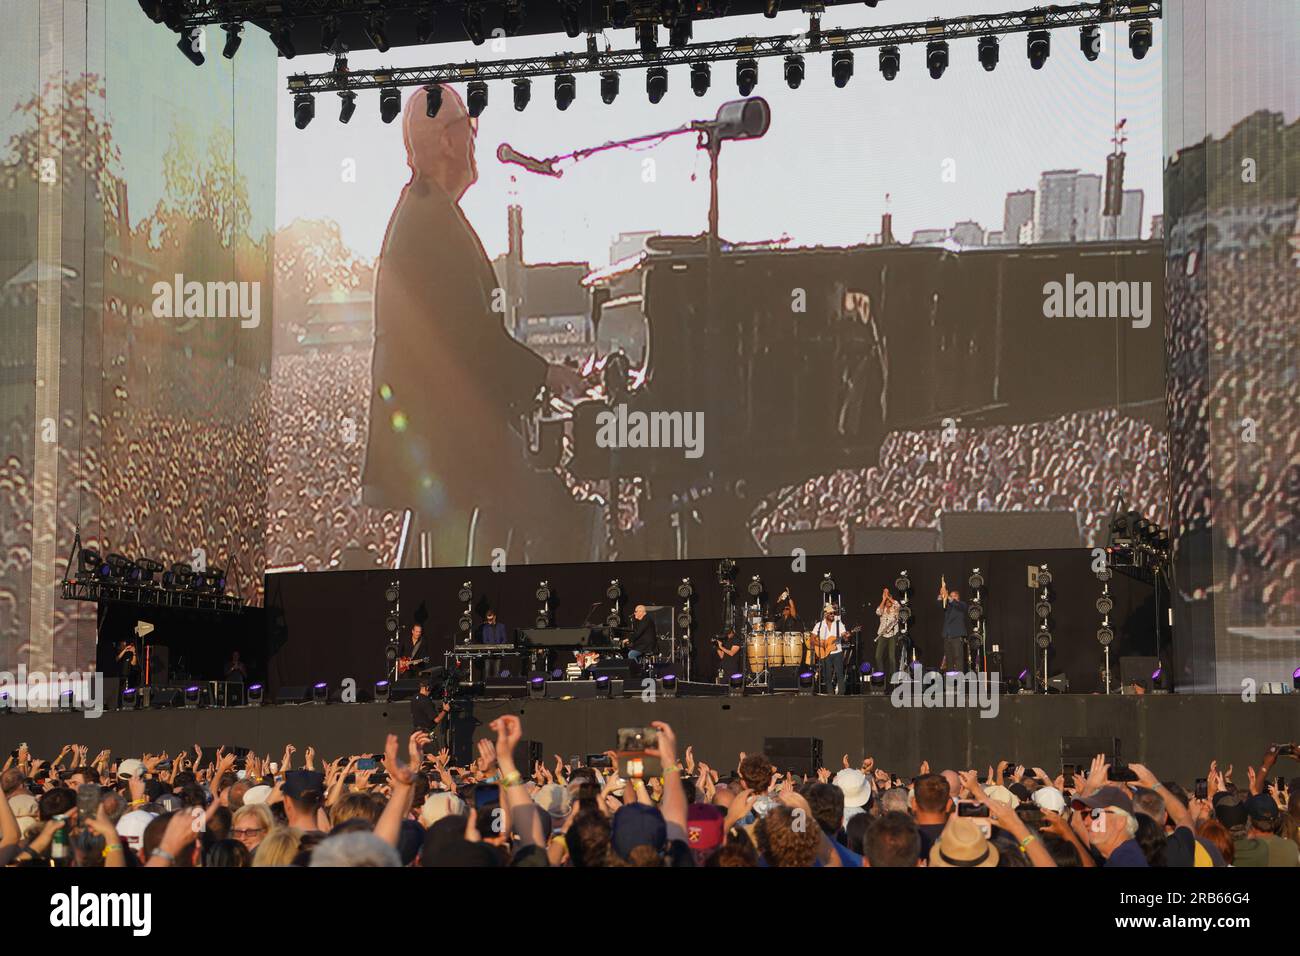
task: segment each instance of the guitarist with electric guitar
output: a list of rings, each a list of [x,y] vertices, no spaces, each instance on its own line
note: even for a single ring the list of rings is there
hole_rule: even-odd
[[[821,686],[826,693],[844,695],[846,691],[845,641],[862,629],[860,625],[848,631],[837,616],[837,608],[832,604],[825,604],[823,617],[811,633],[811,646],[814,660],[818,663]]]
[[[429,666],[431,659],[429,647],[423,636],[423,628],[419,623],[412,625],[410,632],[410,647],[408,655],[399,658],[397,662],[397,673],[398,679],[407,676],[409,671],[413,670],[417,673]]]

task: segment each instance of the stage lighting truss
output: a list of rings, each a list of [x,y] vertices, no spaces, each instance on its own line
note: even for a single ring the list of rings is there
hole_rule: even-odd
[[[562,51],[543,56],[340,73],[296,74],[287,79],[292,94],[421,86],[444,83],[474,83],[586,73],[616,73],[621,70],[650,68],[655,73],[648,92],[656,102],[667,88],[667,67],[739,61],[737,84],[752,91],[759,59],[778,56],[784,61],[809,54],[829,53],[836,78],[847,82],[851,61],[845,54],[856,49],[880,49],[880,71],[890,80],[900,71],[902,46],[925,44],[930,72],[938,78],[949,66],[949,43],[969,39],[980,45],[981,60],[988,69],[990,43],[1003,36],[1024,34],[1034,63],[1050,51],[1050,32],[1060,29],[1095,29],[1107,23],[1130,23],[1130,44],[1136,56],[1145,55],[1152,41],[1151,22],[1162,17],[1164,0],[1143,3],[1111,1],[1038,8],[1029,15],[1022,12],[969,16],[901,24],[824,30],[814,12],[804,33],[692,43],[659,45],[653,21],[640,18],[639,43],[633,48],[601,51],[592,45],[581,51]],[[256,18],[265,21],[266,0],[197,0],[188,5],[181,26],[234,23]],[[484,86],[474,105],[479,112],[487,105]],[[609,102],[608,85],[602,81],[602,98]],[[479,11],[480,3],[469,2],[465,11]],[[343,4],[361,5],[363,0],[337,0]],[[326,0],[308,0],[323,7]],[[402,4],[388,3],[389,10]]]
[[[137,560],[116,551],[102,557],[97,549],[81,547],[78,532],[68,561],[68,568],[61,583],[61,596],[66,600],[183,608],[226,613],[241,612],[244,606],[244,598],[226,593],[226,575],[224,570],[214,567],[196,572],[190,564],[176,561],[166,568],[162,562],[148,557]]]

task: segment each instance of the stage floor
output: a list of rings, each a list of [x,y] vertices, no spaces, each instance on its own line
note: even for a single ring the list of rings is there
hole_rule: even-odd
[[[1123,761],[1145,763],[1159,776],[1188,785],[1205,774],[1210,758],[1237,767],[1237,784],[1245,786],[1245,767],[1258,764],[1269,744],[1300,739],[1300,695],[1264,696],[1249,704],[1237,696],[1197,695],[1106,696],[1064,695],[1000,697],[996,716],[983,717],[979,708],[900,708],[887,697],[806,697],[775,695],[759,697],[663,698],[647,703],[636,697],[608,700],[473,700],[470,733],[475,738],[489,734],[488,723],[503,712],[521,716],[525,739],[541,741],[546,756],[597,753],[614,747],[617,729],[666,719],[700,759],[721,770],[734,768],[739,751],[762,752],[764,737],[821,737],[826,767],[837,769],[845,752],[855,767],[865,754],[873,756],[879,766],[910,779],[924,758],[933,768],[975,767],[981,770],[1004,759],[1059,772],[1062,737],[1118,737]],[[39,758],[50,759],[64,743],[86,744],[92,754],[107,746],[118,756],[222,744],[248,747],[278,759],[288,742],[298,747],[297,765],[309,744],[325,757],[382,751],[387,733],[409,734],[411,726],[408,703],[271,706],[249,708],[107,712],[95,720],[71,714],[0,714],[0,736],[6,753],[25,741]],[[1276,771],[1285,777],[1300,776],[1300,765],[1283,760]]]

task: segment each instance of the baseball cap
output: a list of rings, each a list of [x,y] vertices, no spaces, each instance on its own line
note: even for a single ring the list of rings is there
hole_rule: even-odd
[[[1230,828],[1247,825],[1250,814],[1244,801],[1235,793],[1221,799],[1216,799],[1214,806],[1215,817],[1224,826]]]
[[[1245,801],[1244,808],[1251,819],[1264,820],[1275,820],[1282,814],[1274,798],[1267,794],[1255,794]]]
[[[1071,805],[1076,809],[1086,808],[1091,809],[1109,807],[1116,807],[1122,809],[1131,815],[1133,813],[1132,800],[1120,787],[1109,786],[1101,788],[1087,797],[1074,797]]]
[[[284,781],[282,785],[282,792],[286,797],[296,799],[308,792],[324,793],[324,774],[318,771],[300,770],[290,770],[284,774]]]
[[[135,810],[122,815],[116,826],[116,831],[123,841],[134,850],[141,849],[144,832],[151,821],[155,819],[155,815],[144,810]]]
[[[133,758],[128,758],[120,763],[118,767],[118,778],[123,780],[130,779],[142,776],[144,772],[144,766],[141,760]]]
[[[635,847],[646,845],[661,852],[667,844],[667,832],[665,820],[658,808],[641,804],[627,804],[618,809],[612,820],[611,845],[618,856],[626,860]]]
[[[1062,792],[1053,787],[1043,787],[1033,792],[1032,802],[1042,809],[1061,814],[1066,805],[1065,797]]]
[[[707,804],[691,804],[688,809],[687,828],[687,840],[689,848],[694,852],[698,861],[722,844],[725,835],[724,826],[725,818],[720,808]]]

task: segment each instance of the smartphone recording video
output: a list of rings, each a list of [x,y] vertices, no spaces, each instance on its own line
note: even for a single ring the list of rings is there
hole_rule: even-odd
[[[617,740],[617,751],[620,774],[627,779],[643,779],[657,777],[662,774],[662,765],[658,756],[646,752],[657,747],[657,729],[646,727],[637,728],[619,728]]]

